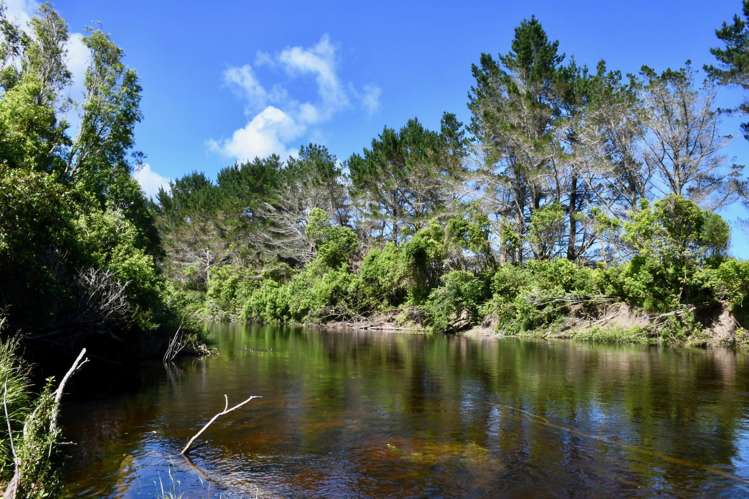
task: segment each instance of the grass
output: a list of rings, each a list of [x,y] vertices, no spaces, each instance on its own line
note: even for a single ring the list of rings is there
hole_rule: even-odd
[[[573,333],[571,337],[576,341],[583,341],[592,343],[607,344],[646,344],[652,342],[646,331],[639,327],[627,328],[622,328],[616,327],[610,328],[592,327],[592,328],[581,330]]]

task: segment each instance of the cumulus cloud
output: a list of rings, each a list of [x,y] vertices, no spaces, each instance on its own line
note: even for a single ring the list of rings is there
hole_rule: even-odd
[[[149,163],[145,163],[133,173],[133,176],[140,186],[145,195],[151,199],[155,198],[160,188],[164,188],[165,190],[169,190],[170,179],[163,176],[153,170]]]
[[[223,155],[241,160],[277,154],[285,158],[291,154],[287,144],[301,136],[307,128],[296,119],[275,106],[267,106],[242,128],[235,131],[230,138],[222,141],[209,140],[210,149]]]
[[[323,35],[320,41],[311,48],[293,47],[283,50],[279,55],[278,60],[290,75],[303,75],[308,74],[315,76],[318,92],[322,102],[317,116],[324,118],[347,106],[349,102],[348,96],[344,90],[336,72],[336,51],[327,35]]]
[[[292,153],[294,143],[317,135],[316,127],[331,120],[337,113],[351,107],[352,98],[360,103],[367,113],[373,113],[379,108],[380,88],[369,84],[359,91],[352,85],[345,85],[339,76],[337,50],[328,35],[323,35],[319,41],[310,47],[295,46],[286,48],[274,55],[267,52],[258,52],[254,60],[255,68],[248,64],[228,68],[224,73],[224,82],[236,91],[245,102],[246,125],[234,131],[229,138],[208,140],[208,148],[226,157],[241,161],[276,153],[284,158]],[[277,84],[269,89],[260,82],[255,70],[259,67],[283,72],[292,79],[314,78],[316,100],[300,100],[292,97],[286,88]]]

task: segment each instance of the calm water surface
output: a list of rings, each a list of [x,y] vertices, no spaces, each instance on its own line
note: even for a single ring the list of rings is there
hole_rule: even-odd
[[[105,400],[65,406],[65,434],[79,444],[71,449],[66,471],[67,493],[74,496],[152,497],[162,492],[176,492],[186,497],[301,496],[490,496],[498,497],[641,496],[744,496],[749,494],[749,357],[724,351],[670,350],[641,347],[603,347],[567,342],[549,343],[511,340],[477,341],[457,338],[225,326],[215,326],[212,332],[221,355],[184,362],[168,371],[161,366],[145,373],[147,383],[137,391]],[[225,393],[233,404],[254,393],[264,397],[215,422],[192,452],[192,464],[179,457],[179,450],[207,419],[223,408]]]

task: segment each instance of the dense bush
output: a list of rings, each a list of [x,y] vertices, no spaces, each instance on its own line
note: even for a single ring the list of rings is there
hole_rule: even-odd
[[[425,306],[427,317],[427,323],[433,332],[440,333],[454,332],[476,324],[480,317],[480,307],[488,297],[488,286],[486,281],[481,277],[467,271],[456,270],[445,274],[441,279],[441,285],[431,292]]]
[[[205,298],[205,316],[212,318],[235,318],[240,315],[244,304],[259,283],[260,277],[252,269],[242,266],[229,264],[215,267],[211,271],[207,286]]]
[[[508,264],[499,267],[492,279],[492,299],[484,308],[484,313],[494,315],[500,331],[510,335],[552,325],[570,314],[571,307],[591,305],[601,293],[602,278],[600,270],[584,267],[564,259],[534,260],[523,266]]]
[[[693,304],[698,305],[710,300],[711,296],[705,294],[705,288],[695,276],[700,269],[717,267],[723,259],[728,243],[730,231],[728,225],[717,214],[702,209],[693,202],[676,196],[670,196],[651,205],[646,202],[625,226],[623,239],[633,253],[631,260],[624,266],[618,279],[614,279],[618,294],[630,303],[651,311],[667,311],[681,304]]]
[[[390,241],[381,248],[373,248],[366,254],[361,263],[351,288],[352,300],[359,310],[366,313],[385,309],[399,305],[406,299],[408,292],[405,281],[406,270],[403,264],[401,252],[398,246]]]

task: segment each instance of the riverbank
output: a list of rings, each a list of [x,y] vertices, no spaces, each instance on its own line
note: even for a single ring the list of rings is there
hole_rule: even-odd
[[[503,333],[491,317],[486,318],[479,324],[469,325],[451,334],[473,339],[486,340],[508,338],[529,338],[551,340],[569,340],[605,344],[660,344],[672,346],[731,348],[744,349],[749,345],[746,329],[741,326],[735,316],[725,308],[718,308],[711,314],[703,318],[704,324],[692,324],[692,330],[676,330],[669,328],[665,321],[678,313],[649,314],[641,310],[637,310],[623,303],[614,303],[604,308],[595,316],[576,317],[574,314],[549,326],[510,334]],[[433,334],[428,325],[420,323],[415,319],[419,317],[419,313],[395,310],[349,321],[333,321],[300,325],[328,330],[373,331],[387,333]]]

